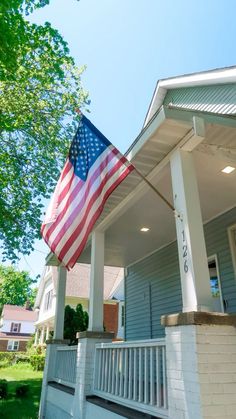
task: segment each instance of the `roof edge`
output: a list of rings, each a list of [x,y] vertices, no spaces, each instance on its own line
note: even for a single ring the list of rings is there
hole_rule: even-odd
[[[154,93],[144,121],[143,128],[146,126],[150,119],[153,112],[153,107],[155,107],[155,112],[161,107],[163,103],[168,90],[184,87],[190,87],[221,84],[226,84],[236,82],[236,65],[231,67],[221,68],[217,69],[183,75],[178,76],[159,80],[154,91]]]

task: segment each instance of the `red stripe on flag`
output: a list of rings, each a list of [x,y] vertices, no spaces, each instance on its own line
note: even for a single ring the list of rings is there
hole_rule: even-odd
[[[90,210],[92,206],[101,193],[105,185],[108,181],[120,168],[126,160],[123,157],[122,159],[118,161],[111,171],[106,174],[104,178],[100,184],[98,189],[95,191],[90,200],[86,206],[86,212],[79,224],[76,228],[72,233],[67,241],[61,250],[59,254],[59,256],[62,254],[66,254],[69,249],[73,243],[73,242],[81,231],[81,226],[82,228],[84,224]],[[65,235],[65,231],[63,230],[68,230],[70,226],[74,221],[74,218],[73,220],[68,220],[68,222],[70,221],[70,225],[66,222],[51,245],[51,248],[53,252],[56,250],[56,246],[57,246],[61,239]],[[78,211],[76,211],[76,212],[78,216],[79,217]]]
[[[100,215],[104,207],[106,201],[110,195],[118,186],[133,169],[134,169],[133,166],[129,166],[122,174],[117,180],[116,182],[112,184],[104,196],[102,202],[93,216],[90,222],[82,241],[79,247],[66,265],[66,267],[72,269],[83,250],[93,226]],[[63,260],[58,257],[61,261]]]
[[[81,209],[82,208],[87,197],[88,192],[92,185],[96,180],[104,169],[108,166],[108,164],[117,153],[112,151],[106,155],[104,159],[94,172],[89,180],[88,184],[80,180],[69,196],[61,212],[58,216],[56,220],[49,228],[45,236],[46,239],[49,240],[52,234],[59,224],[65,215],[68,209],[76,197],[79,195],[81,187],[85,186],[85,192],[82,198],[78,204],[74,209],[72,213],[65,222],[61,229],[66,225],[66,228],[70,228],[69,227],[75,217]],[[75,174],[73,178],[79,178]]]

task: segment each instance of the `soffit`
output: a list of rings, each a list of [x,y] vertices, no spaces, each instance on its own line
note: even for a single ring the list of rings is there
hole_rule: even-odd
[[[105,236],[105,261],[106,265],[127,266],[133,263],[148,254],[168,244],[176,239],[175,225],[175,221],[173,213],[159,197],[151,190],[147,187],[145,191],[135,203],[122,213],[106,231]],[[206,127],[206,137],[202,144],[196,148],[193,153],[198,182],[203,221],[206,222],[236,205],[236,171],[229,175],[225,175],[221,171],[230,161],[236,165],[236,156],[235,152],[236,144],[236,128],[209,124]],[[153,183],[158,189],[168,200],[172,202],[172,192],[170,170],[168,163],[153,180]],[[88,246],[85,250],[80,260],[86,261],[90,260],[90,247]],[[151,230],[147,233],[141,233],[139,229],[143,226],[148,226]],[[221,150],[227,150],[226,156]]]

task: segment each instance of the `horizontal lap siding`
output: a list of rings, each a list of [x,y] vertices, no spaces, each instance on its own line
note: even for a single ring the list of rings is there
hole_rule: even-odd
[[[205,225],[205,238],[206,242],[207,252],[209,256],[216,254],[218,259],[219,268],[221,281],[222,292],[223,298],[227,300],[228,304],[228,308],[227,310],[229,313],[236,312],[236,281],[233,266],[232,257],[229,244],[228,233],[227,229],[234,224],[236,224],[236,207],[221,216]]]
[[[125,280],[126,320],[126,339],[131,340],[157,338],[164,336],[164,329],[160,323],[161,315],[174,313],[182,310],[182,303],[180,279],[178,259],[177,246],[175,242],[156,252],[150,256],[128,268],[127,276]],[[217,254],[220,272],[223,298],[227,300],[228,304],[228,312],[236,312],[236,284],[228,239],[227,228],[236,223],[236,208],[213,220],[204,226],[206,243],[208,256]]]
[[[160,323],[160,316],[165,312],[173,313],[180,310],[182,305],[178,263],[178,257],[176,243],[172,244],[129,268],[125,282],[126,302],[126,339],[130,340],[155,338],[163,336],[164,330]]]

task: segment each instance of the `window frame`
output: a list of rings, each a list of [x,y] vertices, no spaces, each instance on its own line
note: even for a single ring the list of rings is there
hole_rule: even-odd
[[[236,280],[236,241],[234,238],[234,232],[236,232],[236,224],[234,224],[227,228],[228,234],[229,243],[231,256],[234,272],[234,277]]]
[[[21,323],[19,322],[12,322],[11,325],[11,332],[14,333],[20,333],[21,325]],[[14,330],[15,327],[17,330]]]
[[[19,340],[15,340],[12,339],[8,340],[7,347],[7,351],[18,351],[19,349]],[[15,345],[16,343],[16,347],[15,349]]]
[[[213,261],[214,260],[216,265],[216,269],[218,280],[219,290],[220,298],[221,312],[224,313],[225,311],[225,309],[223,301],[222,291],[221,280],[219,268],[218,259],[217,254],[212,254],[214,255],[210,255],[207,259],[208,263],[209,266],[209,262]]]

